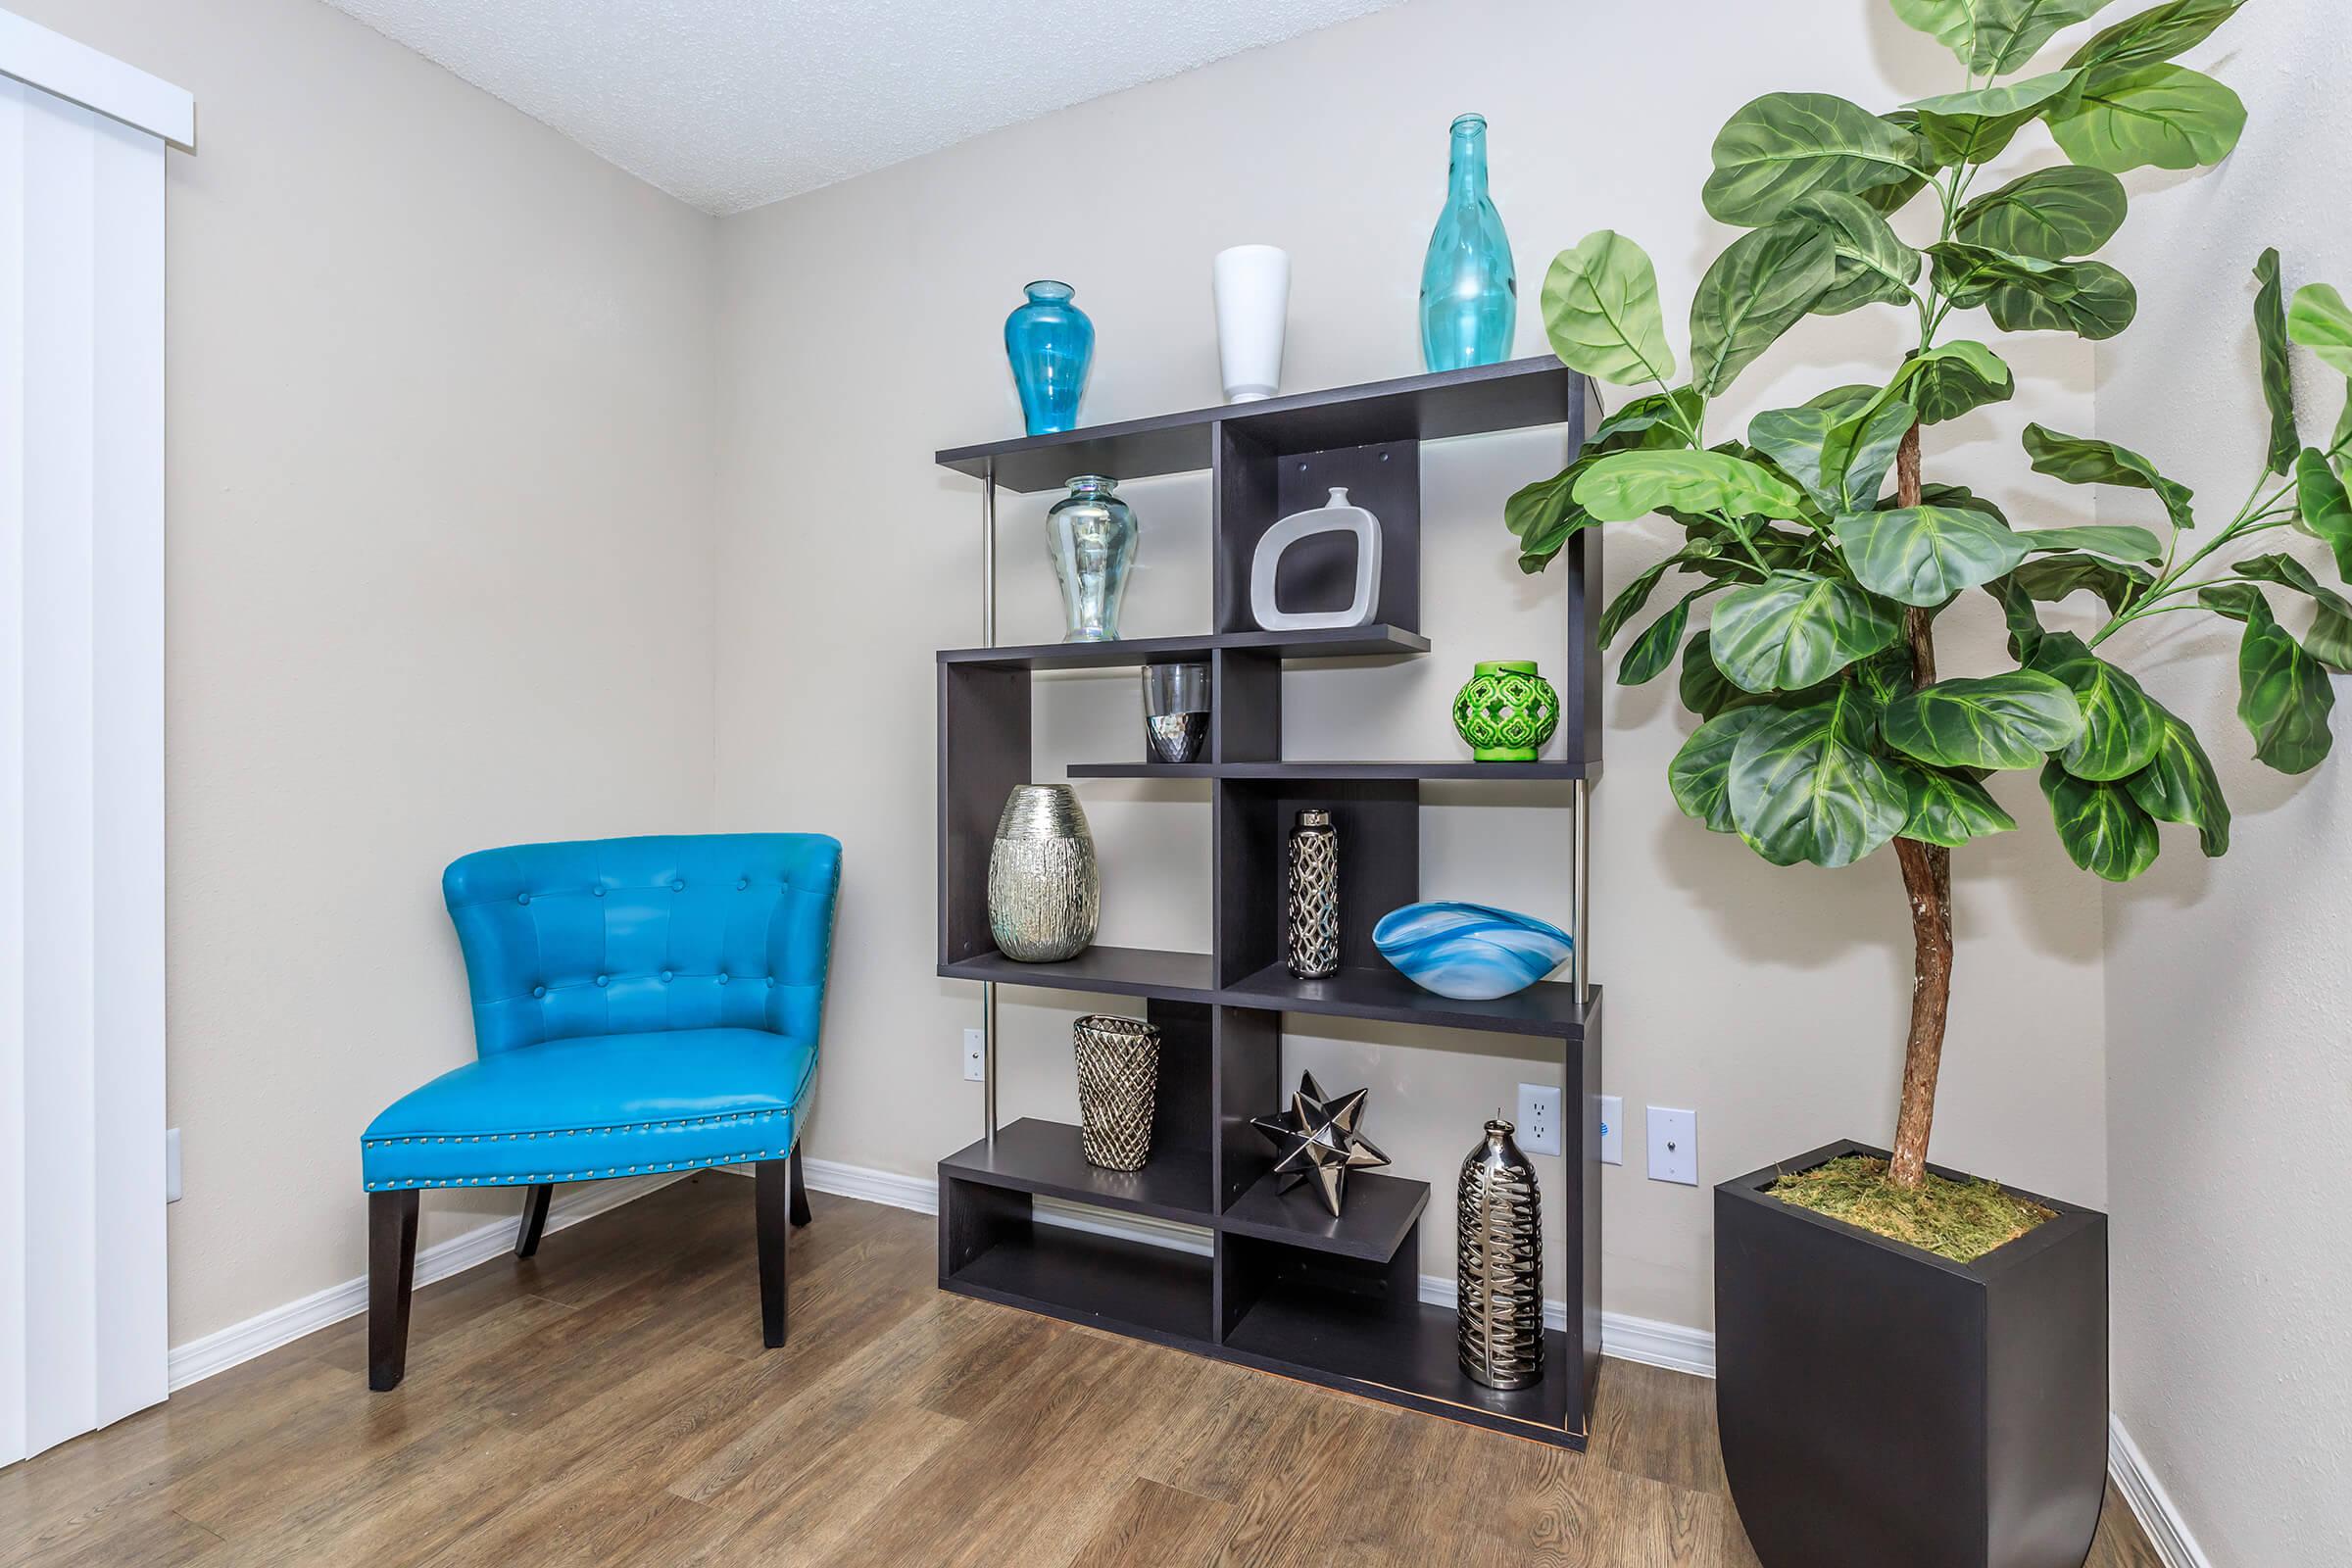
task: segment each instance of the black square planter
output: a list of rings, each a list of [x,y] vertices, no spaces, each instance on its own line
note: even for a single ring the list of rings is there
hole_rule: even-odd
[[[2080,1568],[2091,1544],[2104,1492],[2108,1396],[2107,1236],[2105,1215],[2013,1188],[2058,1216],[1970,1264],[1956,1263],[1772,1198],[1766,1190],[1779,1178],[1852,1152],[1886,1157],[1886,1151],[1843,1141],[1716,1187],[1717,1405],[1727,1479],[1763,1568]]]

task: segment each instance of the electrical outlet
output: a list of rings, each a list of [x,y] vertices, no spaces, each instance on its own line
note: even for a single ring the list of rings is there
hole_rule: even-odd
[[[180,1144],[180,1129],[169,1128],[165,1135],[165,1200],[168,1204],[179,1201],[183,1196]]]
[[[975,1027],[963,1030],[962,1063],[964,1080],[972,1082],[986,1082],[986,1034],[984,1029]]]
[[[1623,1165],[1623,1101],[1619,1096],[1603,1096],[1598,1098],[1600,1163]]]
[[[1697,1167],[1695,1150],[1695,1113],[1690,1110],[1651,1106],[1647,1108],[1648,1176],[1651,1180],[1697,1186]]]
[[[1561,1089],[1521,1083],[1517,1087],[1518,1124],[1517,1141],[1524,1152],[1558,1156],[1562,1152],[1560,1118]]]

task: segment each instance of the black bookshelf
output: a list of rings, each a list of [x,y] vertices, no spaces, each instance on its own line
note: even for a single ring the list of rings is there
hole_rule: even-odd
[[[1545,665],[1562,698],[1563,757],[1528,763],[1291,760],[1280,756],[1283,666],[1304,661],[1416,658],[1431,650],[1421,628],[1419,442],[1527,427],[1564,425],[1569,450],[1583,442],[1590,393],[1581,378],[1545,358],[943,451],[940,465],[982,479],[993,490],[1043,491],[1089,470],[1127,479],[1207,469],[1214,495],[1212,629],[1199,636],[951,650],[939,653],[939,975],[1142,1000],[1163,1036],[1152,1159],[1135,1174],[1086,1165],[1075,1127],[1032,1118],[1013,1122],[940,1161],[940,1287],[1573,1448],[1586,1444],[1598,1352],[1600,988],[1555,981],[1493,1002],[1454,1002],[1421,991],[1378,957],[1369,936],[1378,914],[1418,898],[1418,811],[1423,784],[1466,780],[1548,781],[1584,789],[1599,775],[1598,534],[1583,533],[1563,554],[1568,625],[1559,662]],[[1278,1110],[1290,1084],[1281,1059],[1285,1012],[1537,1037],[1559,1051],[1566,1095],[1582,1101],[1561,1191],[1545,1191],[1546,1251],[1563,1262],[1572,1321],[1548,1334],[1545,1378],[1508,1394],[1475,1385],[1456,1367],[1454,1311],[1418,1300],[1419,1228],[1432,1186],[1395,1173],[1358,1173],[1336,1220],[1302,1187],[1281,1192],[1250,1117]],[[1097,947],[1064,963],[1020,964],[998,954],[987,928],[984,886],[997,813],[1013,786],[1034,781],[1030,690],[1035,672],[1180,662],[1211,663],[1214,710],[1207,759],[1182,767],[1110,760],[1068,765],[1070,779],[1164,777],[1209,781],[1215,853],[1211,952]],[[1247,569],[1264,528],[1342,483],[1381,517],[1385,575],[1377,624],[1339,631],[1266,633],[1249,619]],[[1287,827],[1304,808],[1330,809],[1344,835],[1342,972],[1317,982],[1295,979],[1279,962]],[[1034,1208],[1039,1197],[1196,1228],[1208,1253],[1052,1223]]]

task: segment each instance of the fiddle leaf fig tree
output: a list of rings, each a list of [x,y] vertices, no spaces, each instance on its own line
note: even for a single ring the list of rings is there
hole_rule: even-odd
[[[1564,472],[1525,487],[1505,507],[1524,571],[1540,572],[1581,530],[1662,514],[1683,530],[1684,545],[1620,590],[1601,620],[1603,646],[1631,632],[1617,677],[1630,685],[1678,669],[1680,699],[1701,720],[1668,770],[1673,799],[1689,816],[1777,863],[1841,867],[1891,847],[1909,899],[1916,975],[1889,1181],[1917,1189],[1924,1175],[1952,978],[1951,855],[2017,823],[1984,785],[1995,771],[2035,774],[2063,851],[2082,869],[2117,882],[2141,875],[2160,854],[2160,822],[2192,828],[2205,856],[2227,852],[2231,817],[2204,741],[2120,662],[2143,622],[2180,612],[2224,617],[2239,629],[2241,748],[2281,772],[2315,768],[2330,751],[2331,671],[2352,670],[2352,600],[2322,577],[2352,582],[2352,499],[2343,480],[2352,413],[2317,441],[2301,434],[2288,360],[2293,344],[2352,377],[2352,307],[2324,283],[2286,295],[2276,251],[2256,263],[2254,314],[2265,402],[2264,471],[2235,509],[2207,507],[2144,454],[2103,439],[2028,424],[2022,439],[2034,473],[2125,502],[2133,522],[2034,529],[1925,462],[1923,431],[2015,395],[1997,334],[2051,331],[2103,340],[2129,327],[2138,303],[2130,278],[2094,258],[2127,219],[2126,172],[2211,166],[2231,152],[2246,115],[2230,86],[2173,62],[2230,19],[2243,0],[2173,0],[2096,30],[2053,68],[2034,69],[2060,34],[2107,10],[2107,0],[1888,0],[1896,16],[1957,56],[1962,88],[1882,113],[1822,93],[1770,93],[1736,112],[1719,134],[1701,198],[1710,216],[1740,230],[1701,277],[1679,364],[1649,258],[1629,238],[1603,230],[1558,256],[1541,293],[1544,326],[1561,361],[1600,382],[1633,390]],[[1761,354],[1809,318],[1877,308],[1902,312],[1916,344],[1879,384],[1844,385],[1753,417],[1742,436],[1710,432],[1712,406]],[[2006,668],[1939,669],[1937,617],[1970,594],[1989,596],[2007,625]],[[1984,166],[2036,142],[2036,125],[2061,157],[1994,185]],[[2276,545],[2299,531],[2332,558],[2317,569]],[[2301,640],[2279,624],[2274,595],[2317,616]],[[2045,606],[2087,612],[2080,632],[2044,625]],[[1691,583],[1643,625],[1653,596],[1676,577]]]

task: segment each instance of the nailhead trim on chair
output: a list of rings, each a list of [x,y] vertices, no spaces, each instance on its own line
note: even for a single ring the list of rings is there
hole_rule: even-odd
[[[479,1135],[419,1135],[363,1140],[363,1149],[412,1145],[473,1144],[616,1134],[689,1126],[733,1125],[792,1115],[789,1108],[587,1127]]]
[[[530,1185],[561,1181],[586,1180],[689,1169],[783,1157],[772,1150],[760,1150],[713,1155],[701,1159],[526,1174],[471,1177],[452,1176],[365,1183],[366,1191],[389,1191],[422,1188],[514,1185]],[[418,1140],[428,1142],[469,1140]]]

